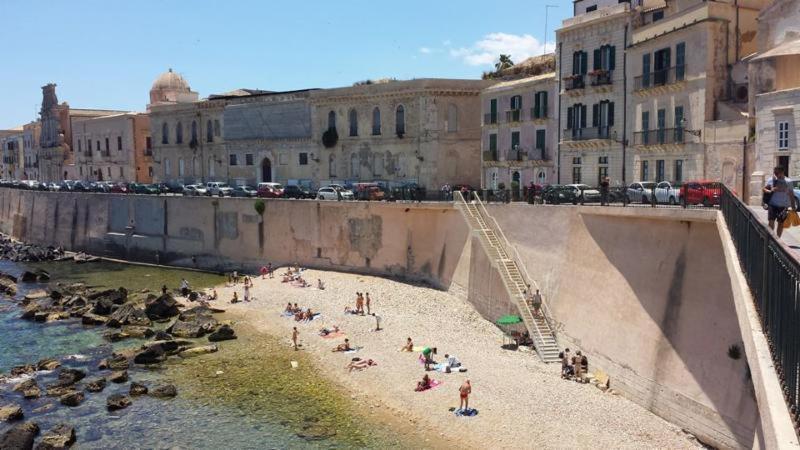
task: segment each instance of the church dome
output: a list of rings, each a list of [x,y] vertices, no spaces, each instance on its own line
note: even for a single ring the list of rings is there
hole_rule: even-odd
[[[188,92],[190,89],[188,82],[180,75],[176,73],[170,68],[168,71],[160,75],[154,82],[151,89],[154,90],[171,90]]]

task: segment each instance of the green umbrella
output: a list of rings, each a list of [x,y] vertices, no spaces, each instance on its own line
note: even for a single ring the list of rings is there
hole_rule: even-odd
[[[499,325],[512,325],[517,324],[522,322],[522,320],[519,316],[515,315],[505,315],[500,318],[495,322]]]

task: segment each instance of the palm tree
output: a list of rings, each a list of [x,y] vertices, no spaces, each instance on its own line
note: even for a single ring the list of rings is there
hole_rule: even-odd
[[[499,61],[495,64],[495,68],[498,73],[503,70],[513,66],[514,64],[511,59],[510,55],[504,54],[499,55]]]

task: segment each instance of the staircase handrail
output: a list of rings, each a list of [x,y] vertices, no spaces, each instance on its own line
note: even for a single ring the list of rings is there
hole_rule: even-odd
[[[473,192],[473,196],[480,212],[488,218],[494,223],[494,227],[493,231],[501,237],[501,242],[507,255],[512,259],[521,270],[527,284],[532,285],[535,289],[539,290],[542,302],[541,307],[544,318],[551,332],[555,337],[555,329],[550,321],[551,313],[540,287],[534,278],[531,277],[522,261],[521,256],[517,250],[508,240],[495,218],[489,214],[477,193]],[[512,249],[510,253],[508,249]],[[488,226],[492,225],[487,223]]]

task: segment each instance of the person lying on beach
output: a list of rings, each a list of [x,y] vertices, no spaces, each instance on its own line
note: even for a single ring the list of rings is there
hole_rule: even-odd
[[[335,325],[330,329],[324,327],[319,330],[319,335],[322,336],[327,336],[334,333],[338,333],[340,330],[338,326],[339,325]]]
[[[231,299],[231,303],[234,304],[239,302],[238,293],[236,292],[233,293],[233,298]]]
[[[292,312],[297,313],[302,311],[300,307],[299,307],[297,303],[294,303],[293,309]]]
[[[349,339],[345,338],[344,343],[340,344],[334,348],[333,348],[332,352],[344,352],[352,350],[351,345],[350,347]]]
[[[317,282],[317,289],[322,290],[326,289],[325,288],[325,286],[321,279],[318,279]]]
[[[423,377],[421,381],[418,382],[416,386],[415,391],[419,392],[424,391],[431,388],[431,380],[427,374],[426,372]]]
[[[407,343],[401,349],[402,352],[413,352],[413,342],[411,337],[408,337],[407,339]]]
[[[287,283],[291,281],[291,276],[289,275],[283,275],[281,283]]]
[[[212,293],[209,299],[212,300],[217,300],[218,298],[218,294],[216,290],[217,289],[212,289]]]
[[[286,307],[284,311],[286,313],[294,313],[294,310],[292,306],[291,302],[288,302]]]
[[[355,357],[346,367],[349,373],[354,370],[362,370],[368,367],[373,366],[378,364],[371,359],[366,360],[361,360]]]
[[[355,315],[356,313],[357,312],[348,306],[345,306],[344,313],[345,314],[351,314]]]

